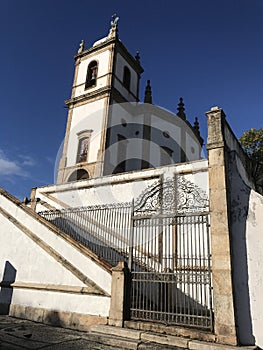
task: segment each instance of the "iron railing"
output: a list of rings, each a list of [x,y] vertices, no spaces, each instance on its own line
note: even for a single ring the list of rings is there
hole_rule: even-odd
[[[39,212],[40,215],[79,242],[94,252],[94,253],[107,262],[112,266],[114,266],[120,261],[124,261],[128,262],[129,248],[129,241],[131,226],[131,207],[130,203],[124,203],[120,204],[98,205],[97,206],[74,208],[58,210],[54,210]]]

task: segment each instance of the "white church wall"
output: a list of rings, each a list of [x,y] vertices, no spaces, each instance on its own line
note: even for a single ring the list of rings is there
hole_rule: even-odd
[[[102,295],[94,295],[90,292],[83,292],[89,288],[79,276],[85,276],[102,290],[111,295],[111,275],[108,271],[82,252],[42,223],[39,219],[22,208],[5,194],[0,193],[0,216],[1,234],[0,257],[0,280],[10,285],[8,291],[12,291],[10,302],[11,305],[30,307],[53,311],[77,313],[101,316],[108,316],[110,297]],[[6,297],[8,293],[2,290],[0,306],[7,302]]]
[[[196,160],[200,158],[200,148],[201,148],[200,144],[197,140],[193,133],[186,133],[186,145],[185,150],[186,156],[188,161],[192,161]]]
[[[151,126],[153,130],[155,129],[158,133],[158,135],[152,135],[152,139],[150,145],[150,163],[154,165],[161,165],[162,159],[161,152],[165,152],[159,146],[167,147],[173,151],[173,160],[170,161],[179,162],[181,161],[180,154],[180,150],[181,138],[180,129],[172,120],[170,121],[160,117],[153,114],[151,116]],[[172,117],[176,118],[175,116]]]
[[[105,161],[107,164],[105,173],[109,175],[120,161],[119,157],[121,153],[123,160],[127,160],[134,158],[148,162],[151,166],[156,167],[163,165],[177,163],[181,163],[181,146],[186,154],[186,159],[189,161],[200,159],[200,144],[189,126],[183,120],[167,111],[158,107],[150,105],[129,103],[125,104],[118,104],[116,103],[111,106],[111,112],[109,124],[112,128],[110,135],[110,146],[106,151]],[[139,169],[142,164],[138,161],[137,167],[135,161],[133,167],[128,165],[125,171],[130,171],[135,169]],[[185,140],[184,145],[181,145],[181,135],[183,131],[185,134]],[[144,135],[144,131],[148,126],[151,130],[149,135]],[[122,136],[125,140],[119,141],[117,136]],[[172,158],[169,153],[171,149]]]
[[[136,102],[136,97],[135,97],[137,94],[136,95],[132,94],[125,88],[124,87],[120,81],[116,79],[114,79],[114,83],[113,85],[117,90],[117,91],[121,92],[121,93],[124,98],[130,102]]]
[[[123,82],[123,74],[124,68],[126,65],[128,69],[129,68],[131,74],[130,89],[130,90],[134,96],[137,96],[137,87],[138,77],[136,73],[132,68],[122,56],[120,53],[117,53],[116,64],[116,68],[115,73],[118,80],[116,79],[115,78],[114,85],[128,101],[132,101],[135,100],[134,97],[130,99],[132,96],[123,86],[120,82]]]
[[[97,159],[97,155],[100,145],[102,134],[101,132],[104,115],[104,109],[105,99],[100,99],[99,101],[93,102],[80,106],[74,108],[72,114],[72,119],[69,138],[67,152],[67,166],[74,166],[76,163],[77,154],[78,150],[78,133],[87,130],[92,130],[90,142],[89,147],[88,158],[88,162],[95,162]]]
[[[115,102],[111,105],[110,110],[111,110],[109,124],[112,129],[110,135],[110,142],[109,140],[110,147],[108,147],[105,153],[106,154],[105,159],[105,171],[107,174],[111,174],[116,166],[120,161],[124,161],[128,160],[132,158],[137,158],[141,159],[142,153],[142,133],[143,125],[141,120],[138,120],[137,116],[133,116],[131,110],[134,108],[135,104],[131,103],[125,103],[119,104]],[[127,140],[121,141],[118,139],[118,135],[122,137]],[[135,170],[134,169],[125,169],[128,170]]]
[[[151,116],[151,126],[154,128],[163,132],[168,132],[168,135],[175,140],[180,145],[181,142],[180,127],[176,125],[177,124],[172,122],[174,121],[165,120],[160,118],[160,116],[152,115]],[[175,118],[177,117],[173,115],[172,115],[171,116]]]

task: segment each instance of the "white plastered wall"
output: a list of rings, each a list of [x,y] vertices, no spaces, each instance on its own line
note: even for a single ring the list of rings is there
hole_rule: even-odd
[[[227,193],[229,197],[231,206],[229,212],[230,216],[229,220],[230,226],[232,251],[231,253],[235,308],[236,327],[240,344],[245,345],[253,345],[254,343],[261,348],[263,347],[262,327],[263,323],[263,305],[262,301],[263,279],[263,266],[262,262],[263,242],[263,197],[252,189],[254,185],[248,170],[248,161],[229,125],[225,121],[224,132],[225,141],[228,147],[227,167],[228,183]]]
[[[256,343],[260,348],[263,348],[263,334],[262,332],[263,322],[263,254],[263,196],[252,190],[251,191],[249,201],[249,208],[246,227],[247,235],[248,270],[249,280],[248,278],[250,293],[250,300],[252,319],[252,325],[253,333],[255,337]]]
[[[135,96],[137,96],[137,88],[138,78],[137,74],[122,56],[118,53],[117,53],[115,74],[118,79],[119,80],[115,79],[114,83],[114,87],[129,101],[135,101],[134,95]],[[134,96],[131,95],[128,91],[120,82],[123,82],[123,73],[125,65],[129,69],[131,73],[130,90]]]
[[[0,277],[1,281],[10,274],[14,276],[14,285],[12,299],[12,304],[18,305],[29,306],[50,310],[55,310],[63,312],[71,312],[101,316],[108,316],[109,309],[110,297],[100,296],[91,294],[71,293],[67,293],[66,291],[88,287],[74,273],[61,262],[65,261],[75,268],[84,276],[95,283],[100,288],[110,295],[111,287],[111,274],[86,255],[81,252],[68,242],[21,208],[19,206],[4,195],[0,193],[0,209],[9,214],[9,219],[0,212],[1,239],[0,252]],[[27,235],[25,231],[26,229],[49,248],[44,249]],[[55,292],[47,291],[44,286],[52,285]],[[62,259],[57,259],[51,252],[55,252]],[[16,287],[16,284],[27,286],[26,288]],[[12,222],[13,217],[18,224]],[[61,292],[63,288],[66,292]]]
[[[54,185],[46,187],[40,187],[36,189],[36,197],[59,209],[66,207],[73,207],[97,205],[111,203],[129,202],[139,197],[143,191],[161,178],[166,179],[172,179],[179,174],[183,175],[187,180],[192,182],[208,195],[208,187],[207,160],[201,160],[193,162],[171,165],[154,169],[149,169],[141,171],[137,171],[110,176],[106,176],[102,178],[91,179],[59,185]],[[42,211],[44,206],[37,206],[37,211]]]
[[[200,147],[201,149],[200,143],[198,143],[197,139],[194,135],[194,133],[189,130],[190,134],[188,133],[186,133],[186,147],[185,151],[187,159],[187,160],[192,161],[200,158]]]
[[[102,133],[103,121],[105,110],[104,108],[105,104],[105,98],[92,102],[87,104],[80,106],[74,108],[72,114],[72,119],[69,138],[67,152],[67,167],[75,165],[77,156],[78,148],[78,140],[79,142],[78,133],[79,133],[85,130],[92,130],[91,135],[89,146],[88,157],[88,162],[93,162],[97,161],[97,155],[100,148],[101,139]]]

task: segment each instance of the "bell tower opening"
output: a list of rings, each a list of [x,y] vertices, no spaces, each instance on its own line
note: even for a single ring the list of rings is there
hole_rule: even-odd
[[[130,89],[131,73],[128,67],[126,66],[124,67],[123,78],[123,84],[127,90],[131,90]]]
[[[85,85],[85,89],[89,88],[90,87],[96,86],[98,70],[98,63],[97,61],[93,61],[88,65],[86,81]]]

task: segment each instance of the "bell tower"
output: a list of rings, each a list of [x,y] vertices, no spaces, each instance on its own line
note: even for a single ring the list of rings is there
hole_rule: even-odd
[[[65,183],[78,180],[103,176],[105,148],[107,143],[107,129],[109,122],[109,106],[115,103],[130,102],[138,102],[140,76],[143,71],[138,52],[134,58],[118,38],[118,17],[112,15],[111,27],[108,36],[95,42],[92,47],[85,49],[84,39],[81,42],[77,53],[74,57],[75,61],[75,70],[71,98],[65,102],[68,108],[68,117],[62,155],[60,160],[57,179],[57,183]]]

